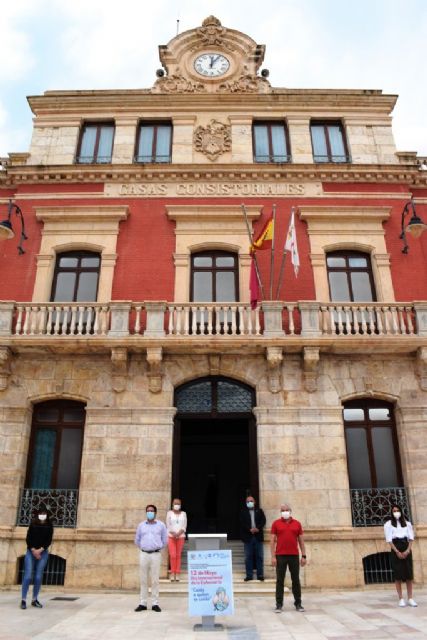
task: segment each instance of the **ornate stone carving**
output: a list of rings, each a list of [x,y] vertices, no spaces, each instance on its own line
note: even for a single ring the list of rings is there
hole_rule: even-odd
[[[311,393],[317,390],[317,380],[318,368],[320,360],[320,350],[316,347],[305,347],[303,350],[303,367],[304,385],[307,392]]]
[[[201,27],[197,28],[196,32],[201,42],[198,45],[209,47],[214,46],[220,46],[231,51],[235,50],[233,46],[226,38],[227,29],[221,25],[221,21],[212,15],[204,20]]]
[[[249,73],[246,66],[244,69],[244,73],[237,79],[221,83],[218,88],[218,92],[223,93],[269,93],[271,90],[271,86],[268,80],[265,78]]]
[[[11,373],[10,365],[12,357],[12,353],[9,347],[0,347],[0,391],[6,390],[8,388],[9,380]]]
[[[124,391],[126,387],[126,382],[128,366],[128,353],[126,348],[119,347],[121,348],[113,348],[111,353],[112,371],[112,385],[113,389],[116,393],[120,393]]]
[[[416,373],[419,379],[420,388],[425,391],[427,391],[427,347],[420,347],[417,351]]]
[[[223,124],[213,118],[206,127],[201,126],[197,127],[194,133],[194,144],[196,150],[205,154],[212,160],[216,160],[218,156],[230,150],[231,148],[231,125]]]
[[[273,393],[279,393],[282,387],[281,380],[281,366],[283,359],[283,352],[282,348],[278,347],[267,347],[266,355],[268,368],[268,380],[269,390]]]
[[[147,376],[149,383],[149,391],[152,393],[160,393],[162,390],[162,382],[163,374],[161,369],[162,361],[162,347],[153,347],[151,348],[147,348],[147,361],[149,369]]]
[[[152,90],[153,93],[202,93],[207,91],[206,86],[202,83],[195,83],[185,78],[179,69],[175,74],[160,78],[157,80]]]

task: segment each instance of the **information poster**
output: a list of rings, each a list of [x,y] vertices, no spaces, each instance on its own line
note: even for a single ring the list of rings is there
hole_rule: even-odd
[[[228,550],[205,550],[201,551],[188,551],[189,616],[206,616],[229,615],[234,614],[234,605],[232,571],[232,552]]]

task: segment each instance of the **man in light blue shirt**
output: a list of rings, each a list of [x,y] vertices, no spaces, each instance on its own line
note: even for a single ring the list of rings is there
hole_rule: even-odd
[[[149,578],[151,577],[152,611],[161,612],[159,605],[159,584],[161,561],[161,551],[167,544],[167,530],[164,523],[156,519],[157,511],[156,506],[151,504],[146,506],[146,519],[139,524],[136,531],[135,540],[135,544],[140,550],[140,603],[135,610],[137,612],[147,610],[148,592],[148,588]]]

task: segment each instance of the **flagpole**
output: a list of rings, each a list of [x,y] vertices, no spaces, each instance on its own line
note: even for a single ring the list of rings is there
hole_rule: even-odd
[[[273,298],[273,286],[274,264],[275,241],[275,230],[276,208],[276,204],[273,204],[273,208],[272,217],[273,222],[272,245],[271,252],[270,275],[270,300],[274,299]]]
[[[280,290],[282,285],[282,282],[284,274],[285,261],[286,257],[286,245],[287,237],[289,230],[288,230],[285,237],[283,248],[282,258],[281,263],[279,275],[279,279],[276,294],[276,298],[279,299]],[[292,219],[292,215],[294,214],[295,209],[293,206],[291,209],[291,215],[290,220]]]
[[[257,277],[260,288],[262,298],[264,298],[263,286],[261,279],[255,250],[251,253],[254,260]],[[250,246],[252,246],[253,238],[252,233],[250,228],[246,210],[245,206],[242,202],[242,205],[241,205],[245,220],[249,239]]]

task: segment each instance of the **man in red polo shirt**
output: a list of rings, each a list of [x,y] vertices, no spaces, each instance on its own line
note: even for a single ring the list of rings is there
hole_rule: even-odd
[[[291,512],[291,507],[286,504],[282,504],[280,508],[281,512],[281,517],[273,522],[271,530],[271,547],[272,565],[276,567],[276,612],[281,613],[283,609],[284,581],[287,567],[289,567],[292,583],[292,589],[296,611],[304,611],[301,601],[301,588],[299,576],[299,566],[305,566],[306,562],[306,557],[305,546],[303,536],[303,530],[300,522],[292,517]],[[299,556],[299,548],[301,552],[301,562]]]

